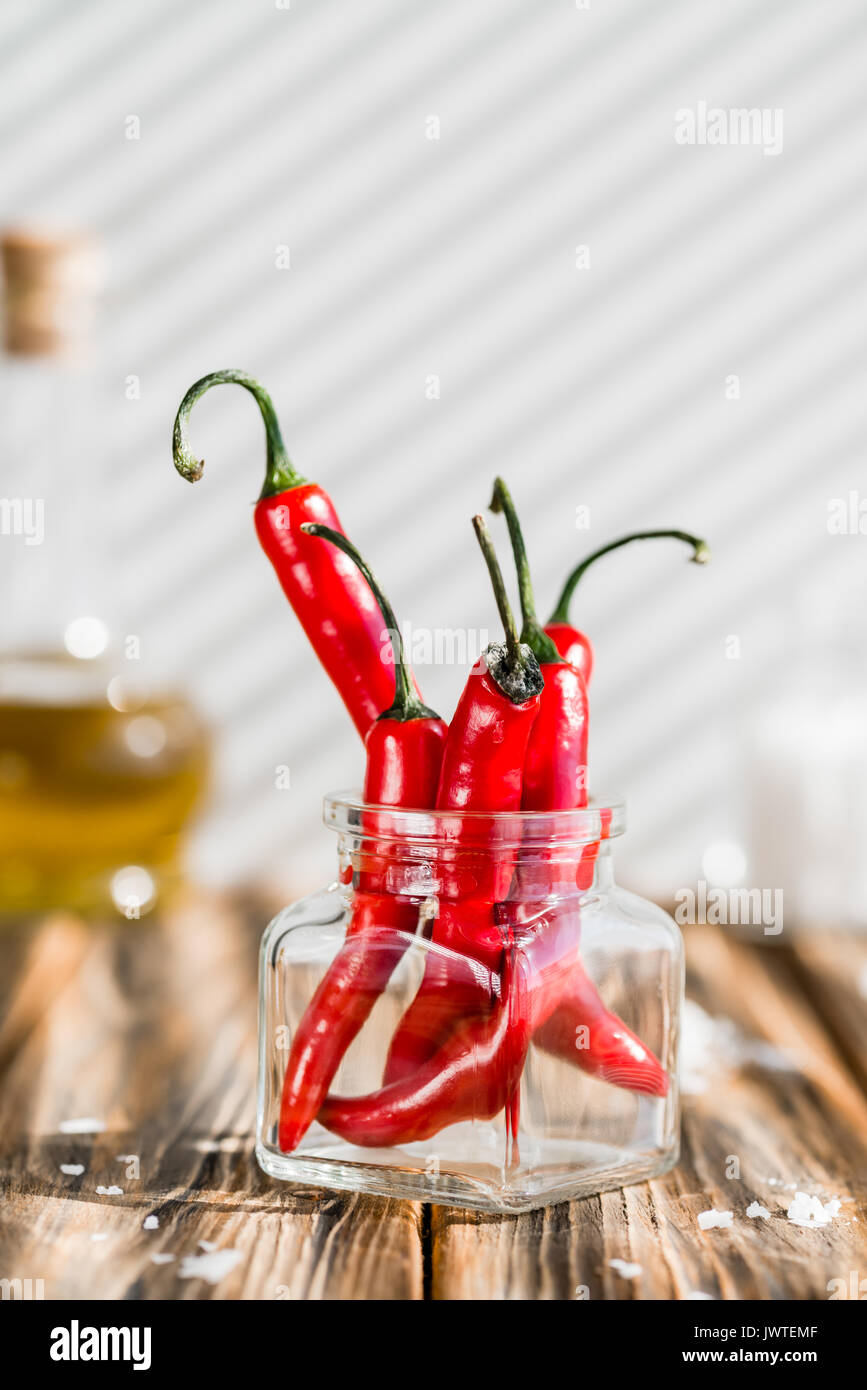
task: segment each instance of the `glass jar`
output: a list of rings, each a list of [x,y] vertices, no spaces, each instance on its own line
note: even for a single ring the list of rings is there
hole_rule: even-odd
[[[325,821],[340,837],[337,882],[280,912],[264,932],[260,961],[260,1050],[257,1157],[266,1173],[288,1181],[512,1213],[644,1180],[668,1170],[678,1158],[677,1046],[683,989],[681,933],[667,913],[613,883],[611,842],[625,828],[622,805],[562,812],[495,815],[410,811],[368,806],[349,793],[325,799]]]

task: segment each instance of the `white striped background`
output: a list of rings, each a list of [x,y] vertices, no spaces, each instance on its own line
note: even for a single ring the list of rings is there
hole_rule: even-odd
[[[333,849],[318,819],[322,792],[360,781],[361,749],[257,549],[250,518],[265,458],[256,410],[242,391],[214,392],[193,415],[194,446],[209,460],[203,482],[189,489],[170,467],[170,425],[181,394],[204,371],[235,365],[259,375],[275,397],[295,463],[331,491],[346,524],[413,628],[496,628],[496,615],[469,524],[501,471],[521,506],[543,612],[578,555],[629,528],[675,525],[708,535],[715,560],[701,572],[672,545],[637,547],[589,576],[575,609],[597,642],[591,760],[595,787],[627,795],[632,829],[620,852],[627,882],[662,896],[696,877],[705,845],[744,833],[748,728],[768,693],[803,681],[838,635],[862,638],[864,539],[828,535],[828,500],[863,486],[867,104],[867,9],[862,0],[591,0],[437,0],[190,0],[121,6],[108,0],[19,0],[0,9],[0,215],[4,221],[92,227],[104,240],[110,265],[94,448],[112,471],[115,573],[122,574],[127,628],[188,686],[218,732],[214,798],[192,846],[195,872],[221,884],[257,875],[305,886],[329,874]],[[683,148],[674,142],[674,111],[697,104],[783,108],[784,149],[774,158],[753,147]],[[418,671],[428,701],[450,714],[465,672],[455,667]],[[276,765],[290,765],[291,791],[274,789]],[[141,377],[141,400],[123,398],[127,375]],[[741,400],[725,399],[728,375],[740,376]],[[741,660],[725,659],[728,636],[741,638]],[[125,139],[127,116],[140,117],[141,139]],[[589,507],[591,530],[575,530],[577,507]],[[277,246],[290,247],[291,269],[275,268]],[[440,376],[441,399],[425,398],[429,375]],[[590,269],[576,269],[576,246],[589,246]],[[440,140],[425,138],[429,117],[439,118]]]

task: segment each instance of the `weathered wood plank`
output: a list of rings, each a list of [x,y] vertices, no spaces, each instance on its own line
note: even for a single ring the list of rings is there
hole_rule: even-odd
[[[56,925],[36,933],[19,976],[0,1039],[7,1038],[4,1084],[0,1098],[0,1277],[41,1278],[48,1298],[419,1299],[422,1295],[421,1207],[279,1184],[262,1175],[253,1156],[256,1053],[256,948],[262,919],[246,921],[223,904],[195,899],[180,905],[162,922],[87,929],[73,924],[59,940]],[[213,1285],[200,1277],[180,1279],[181,1259],[203,1253],[200,1240],[240,1252],[238,1263]],[[62,1133],[63,1121],[94,1118],[104,1127],[93,1133]],[[175,1254],[175,1260],[155,1265],[152,1253]],[[142,1229],[148,1214],[158,1218],[156,1230]],[[63,1174],[61,1165],[82,1167],[82,1173]]]
[[[793,954],[801,973],[801,982],[828,1031],[853,1072],[867,1091],[867,935],[858,937],[833,931],[803,933],[794,939]]]
[[[728,1016],[746,1034],[785,1049],[794,1071],[771,1069],[754,1061],[735,1069],[721,1064],[706,1093],[685,1097],[682,1161],[673,1172],[654,1182],[519,1217],[492,1219],[450,1209],[433,1209],[433,1297],[459,1299],[680,1298],[702,1293],[718,1299],[828,1298],[828,1283],[866,1265],[865,1220],[867,1213],[867,1106],[801,988],[786,953],[735,944],[714,928],[696,928],[688,938],[689,994],[711,1014]],[[785,1213],[796,1188],[814,1196],[846,1198],[840,1216],[826,1227],[808,1229],[791,1224]],[[734,1212],[732,1229],[700,1230],[697,1215],[712,1208]],[[746,1218],[746,1208],[756,1199],[771,1212],[770,1220]],[[642,1267],[634,1278],[625,1278],[609,1264],[616,1259]]]

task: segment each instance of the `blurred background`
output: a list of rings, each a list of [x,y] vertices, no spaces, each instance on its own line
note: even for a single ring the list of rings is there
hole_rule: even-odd
[[[0,902],[6,907],[97,902],[107,892],[121,911],[146,910],[177,871],[180,835],[196,807],[183,855],[192,877],[221,888],[253,882],[288,895],[329,879],[335,850],[319,819],[323,792],[361,783],[362,746],[313,657],[253,535],[252,510],[265,468],[263,432],[253,401],[238,389],[211,393],[192,417],[193,446],[208,461],[203,482],[190,489],[171,468],[170,425],[191,381],[218,367],[244,367],[273,393],[293,461],[328,490],[406,623],[453,659],[415,665],[428,702],[450,715],[473,654],[498,623],[469,522],[502,472],[521,510],[543,617],[579,557],[630,529],[677,526],[708,537],[714,562],[700,570],[670,541],[636,546],[601,562],[578,589],[572,616],[596,644],[590,760],[594,792],[626,796],[631,826],[618,855],[621,881],[664,902],[696,882],[785,889],[787,919],[849,926],[867,921],[865,665],[867,206],[865,199],[867,12],[860,0],[656,0],[442,0],[434,6],[390,0],[155,0],[144,8],[93,0],[19,0],[0,9],[0,221],[5,238],[6,349],[0,368],[0,639]],[[776,112],[776,146],[677,143],[677,112],[701,106]]]

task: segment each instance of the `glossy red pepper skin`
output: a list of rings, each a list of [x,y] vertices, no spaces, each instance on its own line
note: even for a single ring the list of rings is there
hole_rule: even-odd
[[[456,1025],[440,1048],[428,1057],[412,1075],[383,1086],[379,1091],[360,1097],[329,1096],[319,1112],[319,1122],[352,1144],[370,1147],[403,1145],[428,1139],[449,1125],[462,1121],[491,1119],[507,1106],[520,1081],[529,1040],[531,1012],[527,997],[526,963],[508,949],[503,952],[500,998],[495,998],[486,1015],[463,1020]]]
[[[560,1004],[533,1034],[533,1041],[540,1049],[578,1066],[590,1075],[621,1088],[663,1098],[668,1093],[668,1076],[656,1057],[618,1017],[606,1009],[595,987],[576,960],[563,987]]]
[[[586,687],[590,681],[594,663],[594,652],[590,640],[584,634],[567,622],[549,621],[544,628],[544,632],[552,641],[561,657],[582,675]]]
[[[377,604],[363,576],[348,557],[299,529],[305,523],[321,523],[344,535],[343,528],[330,497],[321,487],[300,477],[286,453],[272,401],[258,381],[239,371],[219,371],[202,378],[187,391],[176,416],[173,440],[174,464],[182,476],[193,483],[201,477],[204,465],[190,450],[187,432],[189,416],[194,405],[213,385],[238,384],[255,397],[265,425],[267,448],[266,480],[253,514],[257,535],[316,654],[340,694],[362,738],[380,714],[391,706],[395,692],[394,670],[389,659],[390,647]]]
[[[539,694],[515,705],[489,675],[484,655],[472,670],[449,727],[436,802],[437,809],[488,814],[520,810],[522,774],[528,741],[539,707]],[[431,942],[458,956],[467,956],[489,969],[495,970],[504,939],[494,919],[493,906],[507,895],[514,867],[514,855],[494,851],[482,840],[474,844],[473,832],[457,821],[451,833],[447,821],[441,826],[444,843],[438,866],[441,878],[438,914],[433,923]],[[449,956],[431,952],[426,963],[424,978],[391,1043],[384,1073],[385,1085],[408,1078],[442,1045],[457,1021],[477,997],[458,982]]]
[[[316,484],[304,484],[259,500],[254,511],[255,528],[263,549],[271,561],[282,588],[319,659],[342,698],[363,739],[381,713],[393,703],[395,689],[393,665],[389,661],[381,614],[366,581],[349,558],[299,529],[305,523],[320,523],[342,533],[343,528],[329,496]]]
[[[577,669],[565,662],[541,662],[545,686],[540,698],[539,712],[530,736],[523,773],[521,807],[525,811],[581,808],[587,804],[587,753],[589,718],[587,691],[583,676]]]
[[[389,870],[401,871],[388,847],[379,848],[375,837],[386,830],[387,813],[374,813],[365,869],[359,874],[346,940],[317,989],[293,1035],[282,1091],[277,1141],[283,1153],[293,1152],[316,1115],[345,1053],[359,1032],[413,939],[419,920],[419,903],[400,895],[397,883],[389,883]],[[417,809],[433,804],[447,728],[441,719],[424,719],[401,722],[385,719],[373,725],[366,741],[368,756],[363,798],[367,804]]]
[[[375,598],[379,620],[393,635],[397,689],[393,706],[374,722],[365,737],[366,767],[363,791],[365,828],[371,836],[363,842],[361,863],[346,940],[316,991],[293,1035],[282,1091],[277,1141],[285,1153],[295,1149],[318,1111],[346,1051],[359,1032],[413,938],[419,922],[420,903],[401,891],[402,861],[390,838],[391,823],[387,808],[430,809],[436,797],[447,734],[447,724],[421,702],[413,690],[394,613],[374,577],[354,548],[331,527],[313,534],[299,533],[327,554],[346,546],[355,559],[347,558]]]
[[[588,713],[586,681],[592,669],[592,649],[588,640],[565,620],[551,621],[542,632],[538,625],[528,559],[518,516],[507,485],[497,478],[491,507],[504,513],[508,524],[520,587],[523,623],[522,639],[534,649],[546,680],[525,763],[522,810],[545,812],[577,808],[587,805],[586,780]],[[533,1041],[591,1074],[628,1088],[664,1095],[667,1078],[656,1058],[614,1014],[607,1010],[579,960],[580,906],[573,893],[584,894],[592,885],[600,841],[584,845],[577,866],[552,853],[541,870],[543,899],[553,893],[559,901],[540,917],[537,927],[544,937],[574,939],[572,966],[555,977],[556,1007],[537,1011],[533,1026]],[[537,858],[531,864],[518,866],[513,903],[504,903],[500,912],[515,919],[532,911],[532,898],[541,873]],[[569,579],[559,606],[566,607],[579,578],[598,555],[582,563]],[[607,839],[611,815],[607,808],[601,811],[602,836]],[[543,953],[551,949],[543,940],[535,949]],[[546,1005],[552,1003],[552,995],[545,992]],[[557,957],[568,962],[568,951]],[[576,1036],[586,1045],[576,1048]]]

